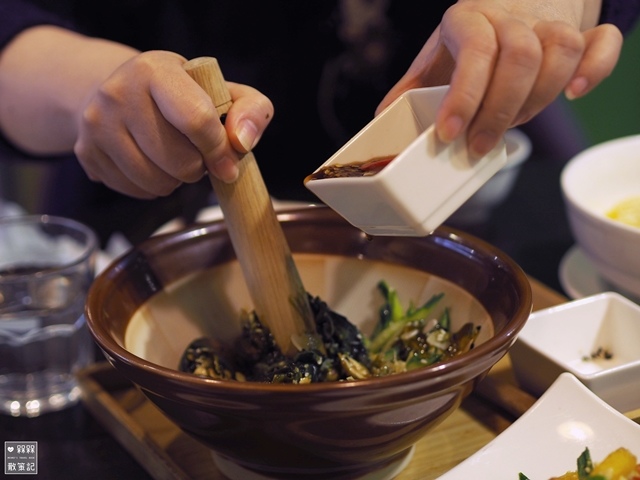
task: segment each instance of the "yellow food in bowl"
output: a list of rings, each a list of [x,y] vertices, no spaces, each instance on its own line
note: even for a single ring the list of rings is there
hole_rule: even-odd
[[[612,209],[607,212],[607,216],[612,219],[636,227],[640,227],[640,196],[636,196],[624,200],[615,205]]]
[[[577,469],[566,473],[557,477],[553,477],[549,480],[636,480],[640,478],[640,464],[637,463],[637,457],[626,448],[621,447],[609,453],[600,463],[594,464],[588,448],[587,447],[577,459]],[[519,480],[529,480],[524,474],[520,473]]]

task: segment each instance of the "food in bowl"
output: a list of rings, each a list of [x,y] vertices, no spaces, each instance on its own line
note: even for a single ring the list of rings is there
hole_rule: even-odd
[[[327,381],[348,381],[400,373],[431,365],[463,353],[472,348],[480,330],[469,321],[457,331],[451,331],[450,308],[445,308],[438,318],[432,316],[433,309],[445,295],[436,293],[418,308],[412,302],[406,310],[402,307],[397,291],[384,281],[380,281],[377,286],[385,301],[379,308],[378,321],[371,335],[367,337],[345,317],[334,311],[318,297],[308,295],[316,326],[316,332],[321,341],[315,348],[302,349],[292,357],[286,356],[278,347],[267,327],[262,324],[254,311],[243,313],[241,335],[232,346],[223,345],[211,338],[203,337],[194,340],[187,348],[180,362],[180,370],[213,379],[304,384]]]
[[[624,199],[607,212],[608,217],[634,227],[640,227],[640,195]]]
[[[377,351],[389,348],[384,339],[391,339],[396,333],[395,328],[402,325],[406,312],[421,317],[420,312],[427,312],[425,319],[418,319],[416,326],[440,327],[426,320],[439,319],[452,332],[460,333],[462,337],[459,347],[466,351],[483,343],[495,333],[490,315],[485,308],[465,291],[447,281],[407,267],[334,256],[295,253],[294,258],[305,287],[318,296],[310,295],[312,310],[330,310],[333,315],[338,315],[346,336],[351,337],[343,344],[357,343],[351,354],[365,364],[370,350]],[[216,364],[225,366],[228,374],[220,375],[228,380],[235,378],[235,370],[229,367],[245,356],[238,348],[248,351],[254,349],[249,344],[267,340],[267,356],[274,354],[275,343],[264,335],[263,326],[256,322],[255,312],[248,310],[252,304],[238,263],[234,259],[229,262],[198,273],[183,283],[175,284],[153,296],[136,311],[126,331],[125,345],[132,352],[172,369],[180,369],[180,364],[194,362],[195,358],[188,358],[197,351],[216,350],[223,352],[228,360]],[[393,303],[393,321],[389,328],[377,334],[378,326],[383,320],[379,309],[385,310],[387,301]],[[213,287],[233,292],[232,297],[224,299],[226,306],[208,292]],[[309,383],[303,368],[288,380],[292,383]],[[175,307],[188,299],[192,303],[188,317]],[[269,379],[244,373],[246,380],[264,382]],[[410,371],[412,367],[398,363],[392,368]],[[329,285],[324,277],[330,273],[337,285]],[[328,370],[315,376],[332,378]],[[255,367],[266,370],[261,375],[268,373],[268,368],[262,363]],[[346,285],[358,278],[358,286]],[[397,312],[403,305],[409,305],[404,312]],[[344,370],[342,380],[346,381],[349,374]],[[367,242],[371,242],[365,234],[360,233]],[[303,357],[311,353],[302,351]]]
[[[176,367],[187,345],[201,335],[229,343],[241,333],[238,311],[253,305],[223,221],[198,224],[179,231],[150,238],[112,263],[94,282],[87,301],[87,320],[94,337],[114,367],[134,384],[180,429],[212,450],[218,468],[230,479],[270,478],[346,480],[375,474],[380,479],[392,479],[410,460],[415,443],[456,409],[493,365],[507,353],[531,312],[531,287],[519,266],[496,248],[462,232],[442,227],[428,237],[377,237],[373,241],[326,206],[278,212],[278,216],[305,287],[369,335],[375,325],[379,300],[376,285],[383,278],[399,292],[403,306],[412,300],[419,306],[435,293],[444,292],[450,309],[453,330],[469,319],[482,326],[472,350],[437,364],[403,373],[354,381],[324,382],[299,385],[214,380],[179,371]],[[445,306],[441,301],[432,314],[437,317]]]
[[[571,471],[557,477],[554,477],[550,480],[640,480],[640,465],[635,455],[630,451],[624,447],[620,447],[607,455],[601,462],[594,464],[589,450],[587,447],[576,460],[577,467],[575,471]],[[529,480],[526,475],[519,473],[519,480]]]

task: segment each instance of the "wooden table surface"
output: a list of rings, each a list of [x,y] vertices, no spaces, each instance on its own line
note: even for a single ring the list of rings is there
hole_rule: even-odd
[[[120,378],[111,367],[105,364],[93,367],[82,374],[85,405],[111,433],[141,464],[155,479],[194,479],[223,480],[226,478],[217,469],[208,450],[182,432],[124,379]],[[508,354],[497,363],[476,391],[463,402],[462,406],[418,442],[411,463],[395,478],[399,480],[427,480],[437,478],[484,446],[512,423],[535,399],[518,389],[512,373]],[[531,278],[534,311],[568,301],[565,297]]]

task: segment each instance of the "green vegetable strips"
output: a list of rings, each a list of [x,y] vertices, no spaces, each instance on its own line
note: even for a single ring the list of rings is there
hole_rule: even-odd
[[[422,305],[417,307],[411,302],[406,310],[403,310],[397,291],[384,280],[378,283],[378,288],[385,301],[380,309],[379,322],[369,340],[368,347],[372,360],[372,373],[378,376],[405,371],[434,364],[472,348],[479,331],[471,322],[466,323],[458,332],[451,332],[450,308],[445,307],[437,319],[433,317],[433,311],[444,297],[444,293],[435,294]]]
[[[316,324],[316,329],[322,341],[322,348],[302,350],[292,358],[284,357],[267,328],[261,324],[255,312],[244,312],[242,336],[229,349],[208,338],[196,339],[189,345],[180,362],[180,370],[211,378],[278,383],[310,383],[327,381],[354,380],[403,372],[436,363],[473,348],[479,329],[470,322],[463,325],[457,332],[453,332],[449,308],[443,308],[436,319],[433,311],[444,297],[443,293],[435,294],[418,308],[412,303],[404,310],[397,292],[384,279],[376,285],[384,300],[379,312],[379,320],[372,335],[368,338],[353,324],[340,314],[331,310],[320,298],[309,295],[309,300]]]

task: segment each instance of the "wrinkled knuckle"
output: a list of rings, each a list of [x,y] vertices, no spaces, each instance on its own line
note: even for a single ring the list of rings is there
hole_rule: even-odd
[[[192,104],[190,113],[186,119],[186,128],[190,131],[202,131],[210,128],[217,117],[218,117],[217,112],[212,102],[203,100]]]
[[[193,183],[199,181],[204,175],[206,171],[202,162],[198,163],[190,163],[186,165],[180,166],[180,167],[175,177],[185,183]]]
[[[228,144],[227,134],[223,127],[212,132],[209,141],[200,149],[204,164],[209,160],[218,158],[225,154],[227,150]]]
[[[522,67],[529,68],[533,66],[537,67],[541,63],[542,57],[542,47],[536,42],[529,42],[526,38],[522,38],[521,41],[515,42],[512,47],[505,50],[505,58],[508,62]]]
[[[475,56],[482,60],[486,62],[492,62],[499,54],[500,50],[499,45],[495,42],[484,39],[478,39],[471,47]]]
[[[83,141],[82,139],[78,139],[73,147],[73,152],[75,156],[82,165],[86,169],[85,165],[89,165],[93,163],[93,149],[88,142]]]
[[[157,70],[156,64],[156,60],[157,52],[147,52],[135,56],[129,60],[129,65],[133,70],[136,75],[140,75],[145,76],[152,74]]]
[[[99,86],[96,92],[94,104],[97,105],[120,105],[125,103],[130,86],[128,82],[121,79],[121,76],[116,74],[108,79]],[[135,76],[140,76],[137,72]]]
[[[83,141],[79,140],[74,144],[73,151],[74,155],[80,160],[84,159],[86,157],[87,153],[87,149],[86,145]]]
[[[565,50],[568,54],[573,55],[581,54],[585,47],[585,41],[583,36],[577,31],[569,25],[558,21],[554,26],[551,35],[551,40],[554,45]]]
[[[498,134],[504,129],[508,127],[512,122],[514,120],[514,116],[512,112],[507,110],[501,109],[492,112],[491,120],[491,124],[488,126],[487,130],[493,133]]]
[[[91,103],[82,111],[80,119],[83,126],[89,130],[93,130],[99,127],[103,123],[103,119],[102,110],[97,106],[93,103]]]

